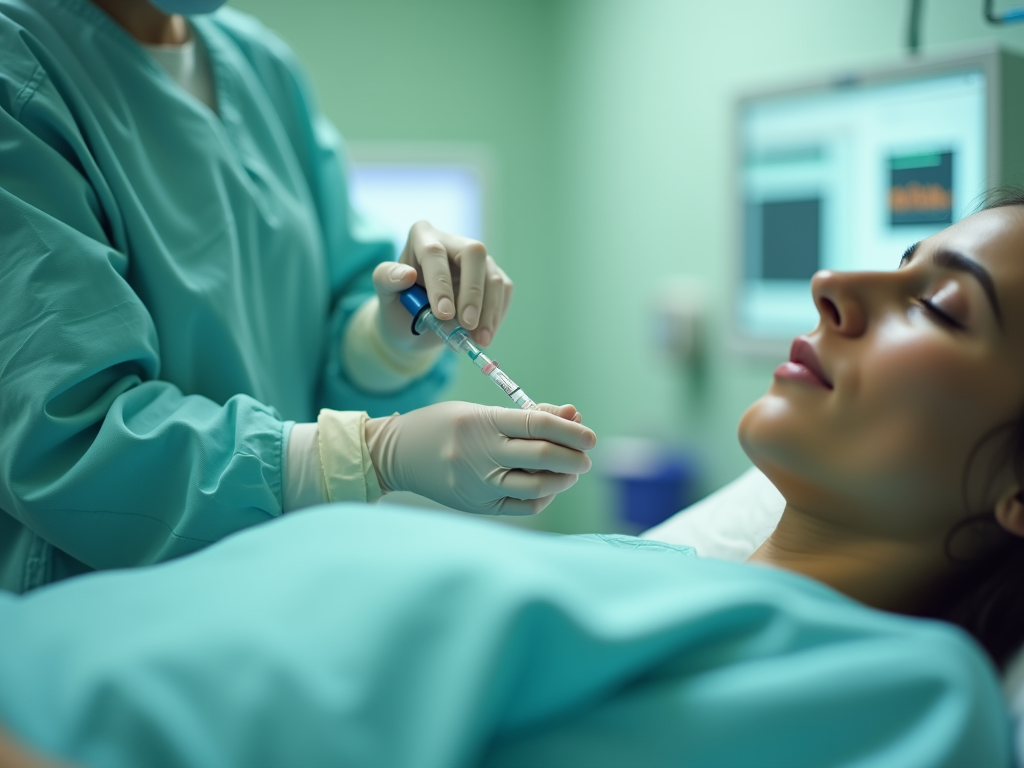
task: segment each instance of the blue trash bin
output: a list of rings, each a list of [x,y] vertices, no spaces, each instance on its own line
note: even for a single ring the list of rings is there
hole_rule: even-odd
[[[694,501],[695,484],[697,472],[696,463],[692,455],[680,448],[638,438],[613,438],[604,453],[603,472],[615,488],[617,521],[624,529],[639,532],[658,524]]]

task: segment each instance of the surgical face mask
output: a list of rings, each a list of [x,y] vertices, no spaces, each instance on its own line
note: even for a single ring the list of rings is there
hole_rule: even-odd
[[[225,4],[228,0],[151,0],[152,3],[162,11],[168,14],[178,14],[186,16],[211,13],[215,11]]]

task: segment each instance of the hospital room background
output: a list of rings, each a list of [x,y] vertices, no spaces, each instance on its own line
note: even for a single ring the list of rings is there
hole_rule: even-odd
[[[426,214],[447,217],[482,238],[516,284],[515,301],[490,352],[535,401],[574,403],[599,436],[594,469],[539,516],[517,524],[561,532],[629,530],[622,513],[623,466],[645,451],[673,458],[682,505],[732,480],[750,466],[733,435],[745,407],[764,391],[781,356],[744,354],[732,341],[730,323],[737,230],[735,104],[739,95],[993,46],[1024,53],[1024,24],[992,25],[983,18],[981,0],[927,0],[916,4],[891,0],[727,0],[719,3],[690,0],[378,0],[374,2],[233,0],[233,7],[253,14],[291,43],[310,73],[322,110],[339,127],[349,145],[356,191],[370,208],[391,200],[396,210],[378,212],[382,226],[396,226],[421,191]],[[506,404],[503,394],[465,363],[446,396],[489,404]],[[673,345],[672,325],[682,315],[697,342]],[[460,211],[447,210],[428,185],[446,187]],[[914,34],[909,23],[915,6],[919,15]],[[895,268],[903,246],[888,255]]]

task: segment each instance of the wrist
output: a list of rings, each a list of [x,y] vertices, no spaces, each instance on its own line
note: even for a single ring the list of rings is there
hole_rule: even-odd
[[[322,409],[318,415],[317,430],[320,457],[327,497],[330,502],[349,501],[363,501],[372,503],[378,499],[382,493],[365,438],[365,423],[369,420],[365,412],[341,411]]]
[[[432,369],[444,349],[437,339],[429,340],[409,334],[412,344],[406,345],[397,341],[387,331],[379,299],[375,296],[365,302],[351,319],[343,337],[341,355],[350,379],[366,391],[384,394],[400,391]]]
[[[395,413],[386,417],[368,418],[364,425],[364,438],[369,456],[370,463],[374,470],[382,493],[386,493],[400,489],[396,488],[388,470],[389,457],[393,452],[393,439],[390,435],[392,424],[399,414]]]
[[[292,423],[288,428],[285,443],[283,471],[283,511],[288,512],[324,503],[328,498],[320,452],[318,423]]]

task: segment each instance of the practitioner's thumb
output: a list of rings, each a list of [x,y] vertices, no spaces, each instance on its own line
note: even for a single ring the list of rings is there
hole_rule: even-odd
[[[417,273],[416,269],[410,266],[394,262],[383,262],[376,267],[371,275],[375,289],[382,301],[393,301],[397,299],[396,294],[411,287],[416,281]]]

